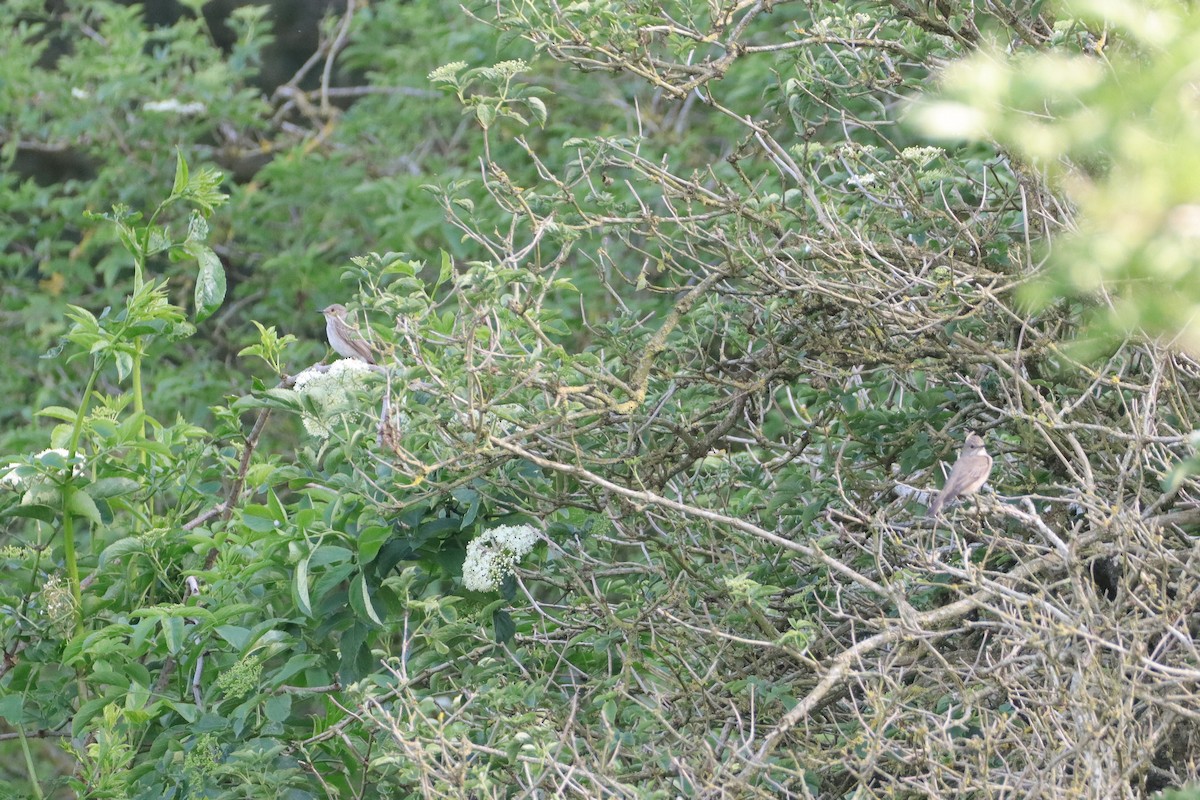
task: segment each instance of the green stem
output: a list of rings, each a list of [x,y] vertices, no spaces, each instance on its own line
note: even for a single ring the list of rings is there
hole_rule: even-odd
[[[69,585],[74,604],[76,634],[81,633],[83,629],[81,589],[75,543],[74,521],[71,510],[71,501],[74,491],[73,476],[74,462],[79,446],[83,424],[100,370],[101,364],[99,358],[94,363],[77,414],[68,450],[67,472],[63,486],[63,510],[64,556]]]
[[[140,425],[140,432],[141,438],[146,439],[146,421],[144,417],[144,404],[142,374],[141,365],[143,353],[142,349],[143,337],[139,336],[135,341],[131,376],[133,392],[133,402],[134,412],[142,418]],[[148,449],[142,449],[142,463],[144,467],[149,467],[149,453]]]
[[[43,800],[44,796],[41,790],[28,741],[22,725],[18,725],[17,730],[23,751],[30,783],[33,789],[34,797],[38,800]]]
[[[71,496],[74,492],[74,486],[67,485],[63,490],[64,510],[63,528],[64,536],[64,557],[74,609],[75,625],[75,633],[79,634],[83,630],[81,601],[81,591],[75,542],[75,536],[73,516],[70,510],[70,504]]]

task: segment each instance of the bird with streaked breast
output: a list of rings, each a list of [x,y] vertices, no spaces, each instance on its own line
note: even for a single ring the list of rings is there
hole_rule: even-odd
[[[356,358],[372,365],[376,364],[370,345],[361,335],[356,327],[346,320],[347,310],[343,304],[332,304],[320,310],[326,320],[326,332],[330,345],[337,354],[346,358]]]

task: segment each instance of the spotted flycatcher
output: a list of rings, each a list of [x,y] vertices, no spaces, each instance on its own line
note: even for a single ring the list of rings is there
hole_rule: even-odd
[[[936,516],[946,504],[950,503],[962,496],[972,494],[978,491],[988,478],[993,464],[993,458],[986,452],[983,438],[972,432],[967,437],[957,460],[952,468],[943,488],[934,499],[928,509],[927,516],[932,517]]]
[[[376,363],[370,347],[360,334],[357,328],[346,320],[347,309],[342,304],[333,304],[321,310],[326,320],[326,329],[328,340],[334,351],[342,357],[359,359],[372,365]]]

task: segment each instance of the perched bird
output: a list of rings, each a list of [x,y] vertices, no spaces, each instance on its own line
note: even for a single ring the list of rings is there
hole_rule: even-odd
[[[356,358],[374,366],[376,362],[369,345],[360,334],[357,328],[346,320],[347,309],[342,304],[334,304],[320,310],[326,320],[326,331],[329,342],[335,352],[341,356],[348,358]]]
[[[978,491],[988,478],[993,464],[993,459],[986,451],[983,439],[975,433],[971,433],[967,437],[957,460],[952,468],[943,488],[934,499],[928,509],[927,516],[932,517],[936,516],[946,504],[950,503],[962,496],[972,494]]]

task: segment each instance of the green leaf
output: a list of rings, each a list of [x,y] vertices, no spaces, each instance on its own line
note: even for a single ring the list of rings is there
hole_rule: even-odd
[[[376,557],[381,547],[392,535],[392,528],[382,526],[371,526],[362,531],[359,536],[358,543],[359,563],[366,564],[372,562]]]
[[[365,618],[382,627],[384,623],[379,617],[371,601],[369,592],[364,575],[360,572],[354,578],[351,583],[349,595],[350,604],[360,618]]]
[[[508,611],[501,609],[496,609],[493,613],[493,624],[495,641],[500,644],[508,642],[515,635],[516,629],[515,623],[511,615]]]
[[[125,702],[125,709],[128,711],[145,709],[150,702],[152,694],[148,685],[137,682],[132,682],[129,687]]]
[[[184,190],[187,186],[189,178],[189,172],[187,164],[181,150],[177,149],[177,160],[175,174],[171,194],[177,196],[181,195]]]
[[[250,638],[250,631],[243,627],[234,625],[224,625],[214,628],[218,635],[236,649],[240,650],[245,648]]]
[[[287,524],[287,513],[283,505],[280,501],[274,490],[268,490],[268,507],[275,520],[282,524]]]
[[[101,514],[92,497],[85,491],[74,489],[69,491],[66,503],[66,511],[76,516],[84,517],[98,526],[102,521]]]
[[[475,107],[475,112],[480,125],[485,129],[489,129],[494,122],[496,117],[496,108],[482,103]]]
[[[441,250],[440,255],[441,259],[440,264],[439,274],[434,287],[435,291],[448,281],[453,276],[453,261],[451,256],[446,250]],[[66,419],[66,421],[72,421],[73,417]]]
[[[76,414],[75,410],[60,406],[49,406],[36,412],[36,416],[43,416],[52,418],[71,423],[75,422]]]
[[[292,702],[291,696],[285,693],[273,696],[267,700],[264,706],[264,711],[268,719],[279,724],[286,722],[290,715]]]
[[[366,644],[366,640],[369,629],[364,625],[356,623],[343,633],[338,645],[340,652],[339,675],[344,684],[358,680],[366,671],[362,668],[369,657],[369,649]]]
[[[293,596],[297,606],[305,616],[309,617],[313,616],[309,592],[308,579],[310,554],[301,559],[296,568],[293,580]]]
[[[179,653],[182,647],[184,638],[184,619],[181,617],[170,617],[162,619],[162,628],[166,642],[168,651],[173,655]]]
[[[285,410],[291,412],[297,412],[301,410],[300,400],[295,392],[289,389],[277,389],[273,388],[262,392],[256,392],[251,395],[239,398],[231,406],[232,410],[239,412],[259,408],[272,408]]]
[[[140,484],[132,479],[121,477],[111,477],[98,480],[87,487],[87,493],[94,499],[106,499],[132,493],[140,489]]]
[[[131,374],[133,366],[133,359],[131,354],[123,351],[115,351],[114,358],[118,373],[118,380],[122,382]]]
[[[11,694],[0,699],[0,719],[5,719],[14,726],[20,724],[23,720],[24,709],[23,706],[23,695],[17,694]]]
[[[205,320],[223,304],[226,292],[226,279],[223,267],[217,256],[209,247],[195,245],[190,248],[197,259],[199,267],[195,290],[195,318],[198,323]]]
[[[194,211],[190,220],[187,235],[187,241],[203,244],[207,239],[209,234],[209,226],[205,218],[201,213]]]
[[[13,517],[33,519],[48,523],[53,521],[56,517],[58,512],[55,508],[50,506],[36,503],[32,503],[27,505],[18,505],[4,511],[0,516],[5,518],[9,517]]]
[[[547,119],[547,110],[543,101],[537,97],[527,97],[526,101],[534,117],[537,121],[540,127],[544,127]]]
[[[254,504],[248,506],[242,511],[241,520],[248,529],[260,533],[273,531],[281,524],[271,509],[262,505]]]
[[[140,553],[145,552],[145,543],[141,538],[131,536],[121,538],[104,549],[99,556],[98,565],[102,567],[114,560],[131,553]]]
[[[278,670],[270,675],[271,686],[276,687],[280,686],[292,676],[304,670],[319,664],[320,658],[312,653],[295,654]]]
[[[72,724],[72,736],[78,738],[85,732],[88,724],[107,706],[112,703],[117,703],[125,694],[125,689],[118,689],[100,697],[95,698],[83,704],[75,715]]]
[[[352,557],[351,551],[346,548],[335,545],[327,545],[321,547],[313,553],[310,557],[312,561],[312,566],[324,566],[349,561]]]
[[[465,530],[473,524],[477,517],[482,507],[482,497],[476,493],[467,512],[463,518],[461,524],[461,529]]]
[[[225,718],[215,713],[206,713],[193,723],[190,732],[194,734],[213,732],[225,730],[230,727],[229,721]]]
[[[1200,456],[1193,456],[1192,458],[1186,459],[1175,465],[1169,473],[1161,480],[1160,485],[1163,492],[1170,493],[1176,491],[1189,477],[1200,473]]]

